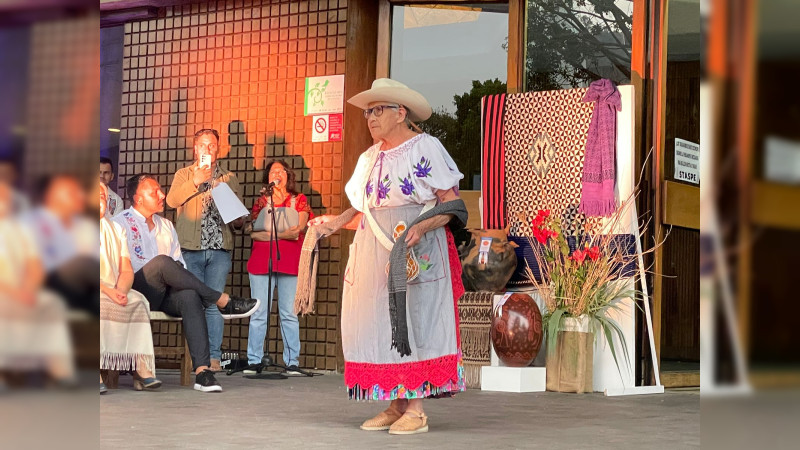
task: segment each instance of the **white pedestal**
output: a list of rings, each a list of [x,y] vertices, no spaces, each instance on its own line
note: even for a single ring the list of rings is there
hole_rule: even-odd
[[[625,335],[628,357],[624,357],[625,351],[615,334],[614,336],[615,349],[620,366],[619,370],[604,335],[595,340],[593,366],[593,391],[598,392],[604,392],[610,389],[615,392],[629,390],[635,387],[634,372],[635,338],[634,303],[629,299],[623,299],[617,303],[617,309],[609,310],[607,315],[619,325]],[[546,307],[535,289],[527,288],[515,291],[530,295],[538,305],[542,314],[546,314]],[[542,346],[532,365],[542,369],[546,362],[546,355],[547,341],[543,339]],[[491,366],[503,366],[491,347]],[[500,301],[503,295],[494,295],[494,306]],[[632,278],[629,283],[634,283]]]
[[[542,392],[546,390],[546,369],[543,367],[503,367],[483,366],[481,376],[481,390],[490,391],[513,392],[519,393],[526,392]]]

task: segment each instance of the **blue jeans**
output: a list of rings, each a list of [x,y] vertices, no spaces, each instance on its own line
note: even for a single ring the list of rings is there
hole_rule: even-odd
[[[276,284],[278,289],[278,305],[281,330],[284,346],[283,359],[286,366],[299,365],[300,344],[299,331],[299,319],[293,312],[297,281],[297,276],[277,273],[272,276],[273,291]],[[249,274],[251,293],[251,297],[260,299],[262,304],[250,318],[248,337],[248,364],[255,364],[260,363],[264,354],[264,345],[268,330],[269,316],[271,309],[271,304],[268,300],[268,275],[261,275]]]
[[[232,266],[230,252],[223,250],[181,250],[187,265],[187,269],[206,285],[212,289],[220,292],[224,291],[228,274]],[[224,320],[217,306],[212,305],[205,309],[205,313],[208,331],[210,354],[211,359],[221,360],[221,347],[224,331]]]

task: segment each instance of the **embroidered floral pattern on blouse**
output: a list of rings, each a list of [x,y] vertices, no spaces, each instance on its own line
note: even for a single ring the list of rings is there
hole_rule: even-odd
[[[430,176],[431,168],[430,160],[426,159],[423,155],[420,160],[420,162],[416,164],[414,173],[417,178],[425,178]]]
[[[145,260],[144,252],[143,250],[141,233],[139,230],[135,220],[131,213],[127,210],[123,215],[130,227],[131,232],[132,246],[135,256],[140,260]]]
[[[365,190],[367,197],[371,196],[372,193],[374,189],[373,188],[372,180],[367,183],[367,185]]]
[[[391,182],[389,179],[388,173],[384,178],[384,179],[379,182],[377,191],[377,195],[379,199],[388,199],[389,195]]]
[[[413,195],[415,192],[415,188],[411,180],[411,175],[409,174],[404,178],[397,178],[401,182],[400,187],[403,194],[407,196]]]

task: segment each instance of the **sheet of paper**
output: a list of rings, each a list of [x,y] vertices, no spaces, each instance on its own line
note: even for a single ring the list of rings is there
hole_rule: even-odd
[[[227,224],[241,217],[249,214],[248,210],[241,202],[236,195],[226,183],[221,183],[212,189],[212,197],[217,208],[224,222]]]

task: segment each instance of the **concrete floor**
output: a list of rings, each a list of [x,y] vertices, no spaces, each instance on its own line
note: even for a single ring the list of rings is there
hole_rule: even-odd
[[[433,400],[426,403],[430,429],[428,433],[411,436],[392,436],[385,432],[365,432],[358,428],[361,422],[382,410],[386,403],[348,402],[341,375],[329,374],[313,378],[290,378],[286,380],[248,380],[239,375],[217,377],[225,390],[222,394],[204,394],[179,385],[177,371],[162,370],[158,374],[165,384],[158,392],[134,392],[130,376],[120,377],[120,388],[100,398],[100,448],[412,448],[465,449],[474,448],[619,449],[684,448],[700,446],[699,391],[669,391],[662,395],[607,398],[600,394],[583,395],[550,393],[512,394],[470,390],[452,399]]]

